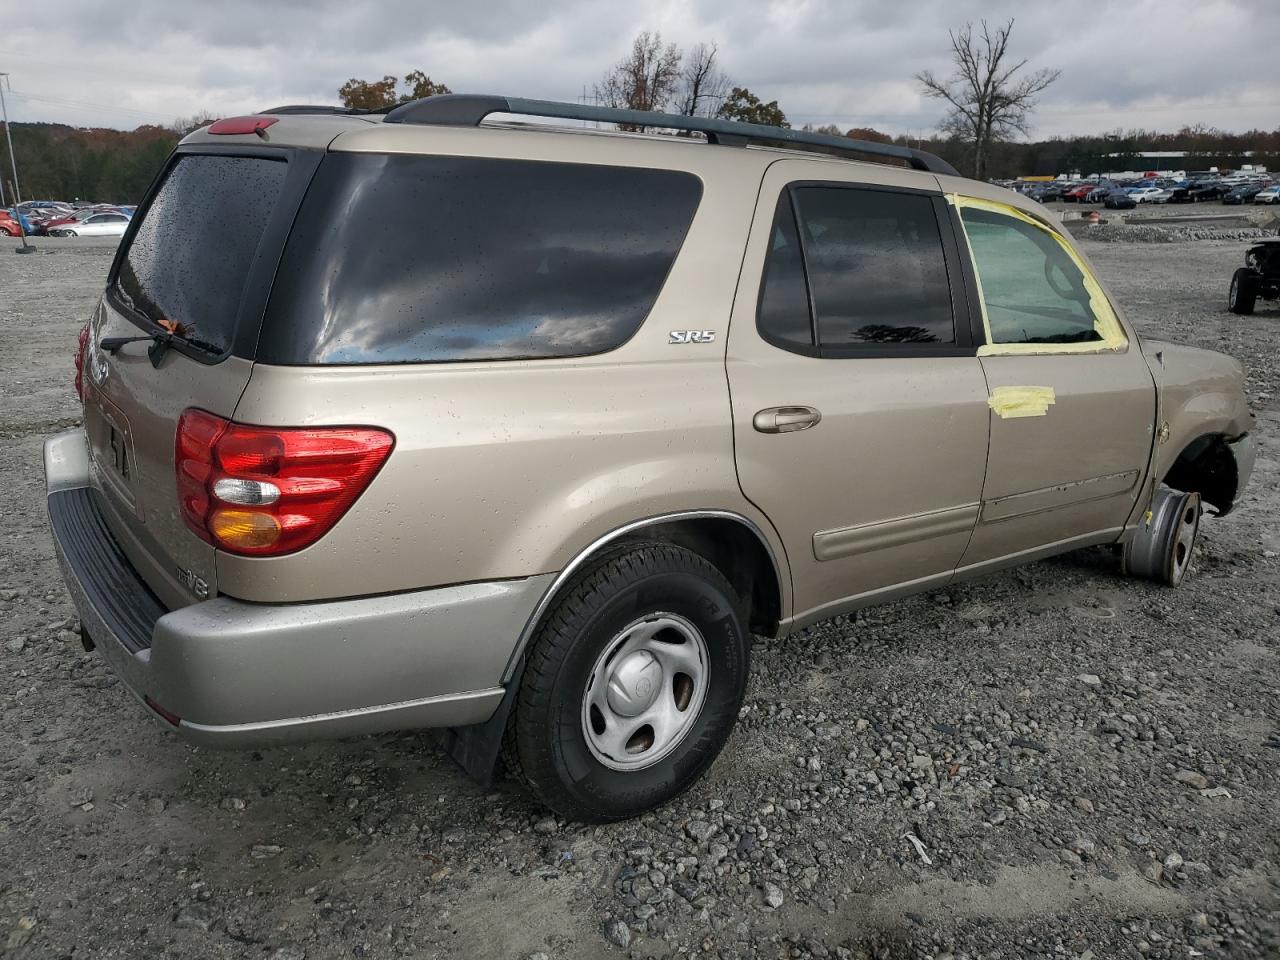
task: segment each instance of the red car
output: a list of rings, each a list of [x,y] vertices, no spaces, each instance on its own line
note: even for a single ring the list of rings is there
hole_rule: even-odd
[[[1095,185],[1086,183],[1076,186],[1065,192],[1063,196],[1064,202],[1084,202],[1087,195],[1093,190]]]
[[[11,236],[19,236],[21,232],[20,226],[7,209],[0,209],[0,235]]]

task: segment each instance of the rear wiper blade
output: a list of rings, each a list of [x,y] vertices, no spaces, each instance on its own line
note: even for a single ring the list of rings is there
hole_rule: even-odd
[[[215,345],[196,339],[183,336],[176,332],[164,331],[157,331],[150,334],[126,337],[106,337],[99,341],[99,348],[114,356],[122,347],[130,343],[151,341],[151,345],[148,349],[148,356],[153,367],[158,368],[165,354],[174,343],[180,341],[203,351],[216,354],[220,351]]]

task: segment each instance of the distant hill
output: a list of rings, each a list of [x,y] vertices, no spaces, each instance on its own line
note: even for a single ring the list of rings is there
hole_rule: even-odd
[[[182,135],[174,129],[148,125],[127,131],[99,128],[77,128],[53,123],[13,123],[12,132],[22,199],[88,200],[97,202],[138,203]],[[5,205],[13,204],[8,151],[0,138],[0,178],[4,185]]]

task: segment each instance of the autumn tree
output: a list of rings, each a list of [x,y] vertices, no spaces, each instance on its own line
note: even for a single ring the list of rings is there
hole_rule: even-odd
[[[373,81],[351,78],[337,91],[344,107],[360,110],[386,110],[399,104],[430,96],[451,93],[445,84],[433,82],[422,70],[414,70],[403,77],[404,93],[397,93],[397,78],[386,74],[381,80]]]
[[[782,127],[790,127],[776,100],[765,103],[747,89],[734,86],[716,114],[719,118]]]
[[[980,22],[980,31],[976,36],[972,23],[967,23],[958,31],[950,32],[955,73],[947,80],[941,80],[928,70],[915,76],[926,96],[944,101],[948,106],[948,113],[941,126],[943,131],[971,143],[973,151],[973,176],[980,179],[985,176],[988,156],[993,140],[1010,138],[1014,133],[1028,133],[1028,119],[1038,96],[1059,77],[1060,71],[1044,69],[1018,76],[1028,61],[1007,62],[1008,46],[1014,19],[992,30],[985,19]]]
[[[843,135],[849,138],[880,143],[893,143],[893,138],[873,128],[856,127],[846,130]]]

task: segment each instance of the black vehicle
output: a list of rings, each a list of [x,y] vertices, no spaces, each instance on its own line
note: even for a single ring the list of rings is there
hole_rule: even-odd
[[[1261,184],[1245,184],[1234,187],[1222,197],[1222,203],[1231,205],[1252,203],[1253,199],[1262,189]]]
[[[1116,190],[1109,193],[1104,200],[1104,207],[1108,209],[1132,209],[1136,208],[1137,204],[1136,200],[1129,194],[1121,190]]]
[[[1060,200],[1063,194],[1063,187],[1056,185],[1046,185],[1032,190],[1028,197],[1042,203]]]
[[[1246,266],[1236,270],[1231,279],[1229,295],[1229,311],[1238,314],[1247,315],[1253,312],[1257,299],[1272,300],[1280,299],[1280,238],[1263,240],[1250,247],[1246,255]]]
[[[1188,188],[1187,195],[1190,202],[1200,202],[1221,199],[1228,190],[1220,183],[1209,181],[1208,182],[1194,183]]]

